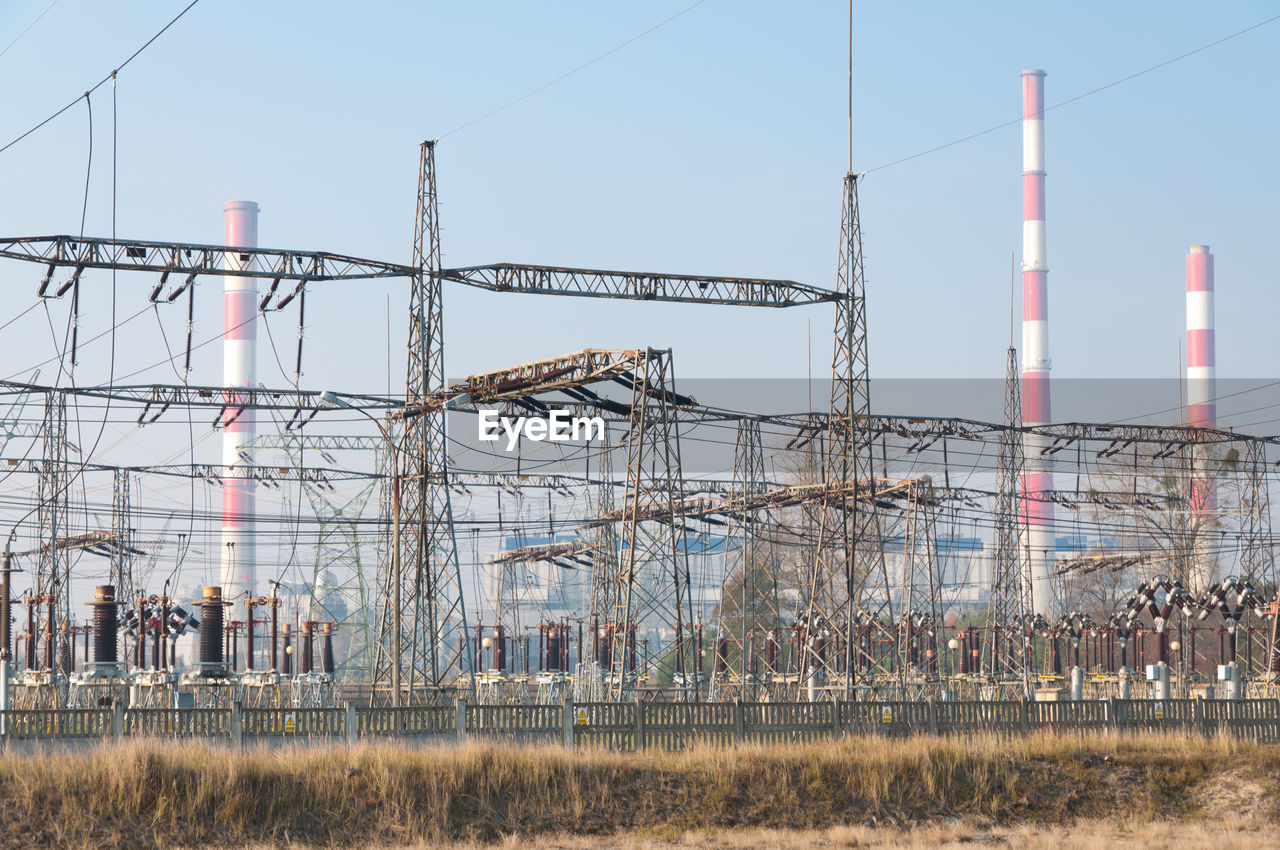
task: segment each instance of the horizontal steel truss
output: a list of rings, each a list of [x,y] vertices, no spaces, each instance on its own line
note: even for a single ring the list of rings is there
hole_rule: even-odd
[[[709,304],[732,306],[777,307],[801,306],[835,302],[837,296],[834,292],[789,280],[742,278],[618,271],[505,263],[441,270],[441,278],[492,291],[602,298]]]
[[[125,467],[101,463],[76,461],[68,464],[77,471],[100,472],[122,471],[127,473],[198,479],[213,485],[222,485],[224,477],[240,480],[251,479],[264,483],[270,490],[275,483],[300,481],[328,490],[331,484],[340,482],[381,480],[383,473],[321,467],[289,467],[240,463],[228,467],[217,464],[171,464]],[[0,458],[0,463],[7,472],[39,474],[42,462],[34,459],[16,459]]]
[[[80,272],[90,269],[149,272],[164,275],[228,275],[304,283],[315,281],[343,281],[414,276],[419,270],[412,266],[320,251],[237,247],[206,244],[56,235],[0,238],[0,257],[48,266],[47,278],[57,269],[65,268]],[[834,302],[835,293],[791,280],[727,277],[602,270],[503,263],[443,270],[440,279],[493,291],[687,303],[778,308]]]
[[[178,243],[60,235],[31,237],[0,238],[0,257],[45,264],[50,268],[95,269],[113,269],[123,271],[146,271],[164,274],[227,275],[296,281],[336,281],[409,276],[414,270],[407,266],[325,252],[235,247],[189,243]]]
[[[287,424],[288,428],[300,427],[329,405],[321,401],[321,391],[256,388],[231,388],[207,386],[155,384],[75,387],[53,387],[0,380],[0,395],[53,393],[84,398],[109,399],[115,402],[143,406],[138,418],[139,424],[152,424],[172,407],[218,409],[218,414],[213,421],[213,427],[224,427],[235,421],[242,411],[250,409],[289,412],[295,414]],[[335,393],[347,406],[370,410],[385,410],[401,407],[400,401],[375,396]]]

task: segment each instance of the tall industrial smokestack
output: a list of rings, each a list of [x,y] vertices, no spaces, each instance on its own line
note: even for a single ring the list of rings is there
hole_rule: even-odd
[[[1191,428],[1216,428],[1216,375],[1214,297],[1214,259],[1207,245],[1191,246],[1186,257],[1187,421]],[[1216,508],[1216,493],[1211,479],[1206,473],[1210,458],[1207,451],[1197,449],[1193,455],[1194,473],[1190,485],[1191,526],[1195,537],[1194,556],[1189,578],[1194,590],[1204,590],[1212,580],[1213,562],[1208,550],[1206,522]]]
[[[254,540],[255,480],[232,467],[242,463],[241,447],[251,441],[255,432],[255,411],[248,409],[241,411],[230,410],[223,416],[235,419],[223,429],[223,462],[224,468],[221,579],[224,598],[233,600],[256,588]],[[225,320],[223,385],[228,388],[250,388],[255,384],[257,295],[256,277],[225,276],[224,301]],[[225,204],[225,246],[255,248],[258,244],[258,205],[251,201],[230,201]],[[229,251],[225,259],[228,268],[234,270],[247,268],[246,258]]]
[[[1022,262],[1023,272],[1023,323],[1022,418],[1025,426],[1048,424],[1051,420],[1048,324],[1048,275],[1045,213],[1044,70],[1025,70],[1021,73],[1023,116],[1023,191],[1024,209]],[[1035,611],[1049,617],[1054,616],[1049,567],[1054,547],[1053,503],[1036,495],[1053,489],[1052,473],[1040,450],[1044,442],[1029,435],[1024,442],[1023,513],[1026,521],[1025,544],[1031,579],[1032,603]]]

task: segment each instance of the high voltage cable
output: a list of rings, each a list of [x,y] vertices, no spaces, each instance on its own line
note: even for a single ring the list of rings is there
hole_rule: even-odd
[[[25,28],[5,47],[0,52],[0,57],[3,57],[19,41],[56,5],[59,0],[52,0],[36,18]]]
[[[436,137],[436,142],[473,125],[509,108],[621,50],[638,40],[668,24],[707,2],[707,0],[698,1],[640,33],[622,42],[597,56],[549,81],[538,86],[511,100]]]
[[[1200,46],[1192,50],[1073,97],[1044,108],[1043,113],[1054,110],[1120,85],[1185,59],[1246,34],[1280,19],[1280,15],[1276,15],[1226,36]],[[1019,123],[1024,119],[1019,117],[902,158],[867,169],[863,173],[868,174],[902,164],[992,133]]]
[[[83,94],[78,96],[69,103],[15,138],[0,148],[1,154],[43,127],[73,107],[83,97],[88,97],[127,66],[197,4],[200,0],[192,0],[189,4],[163,27],[137,49],[122,63],[101,79]]]

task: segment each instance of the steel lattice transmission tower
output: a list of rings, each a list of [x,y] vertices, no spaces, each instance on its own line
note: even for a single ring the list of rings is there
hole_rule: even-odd
[[[683,492],[674,372],[670,350],[645,350],[638,370],[628,378],[632,391],[630,432],[627,438],[627,487],[622,510],[621,549],[618,596],[611,622],[614,628],[609,685],[610,700],[621,700],[634,686],[641,662],[636,661],[636,645],[645,629],[669,629],[675,640],[662,651],[670,663],[674,679],[687,681],[689,696],[696,700],[700,697],[693,637],[693,615],[684,524],[677,519],[674,506]]]
[[[593,630],[591,646],[597,646],[601,636],[602,624],[609,624],[619,604],[619,535],[616,523],[600,523],[594,530],[589,614]],[[594,490],[589,510],[600,516],[613,512],[615,508],[613,452],[616,448],[610,444],[608,427],[599,442],[598,485]]]
[[[1243,474],[1241,495],[1242,530],[1240,568],[1243,577],[1261,592],[1275,600],[1280,592],[1277,582],[1271,527],[1268,472],[1265,441],[1248,439],[1245,444],[1245,451],[1241,470]],[[1258,652],[1249,651],[1248,658],[1267,659],[1259,665],[1261,672],[1280,672],[1280,635],[1277,631],[1280,620],[1280,611],[1272,616],[1268,635]]]
[[[1023,462],[1020,375],[1017,351],[1012,345],[1008,350],[1005,389],[1005,428],[999,439],[998,476],[994,517],[994,550],[992,564],[992,583],[989,600],[987,622],[989,630],[983,649],[984,667],[1000,682],[1020,682],[1025,693],[1030,688],[1025,639],[1027,616],[1032,612],[1030,582],[1026,570],[1026,559],[1022,557],[1022,513],[1019,493]]]
[[[851,173],[844,178],[840,248],[837,266],[835,323],[829,433],[824,476],[826,483],[854,482],[874,487],[872,458],[873,436],[870,427],[870,396],[864,268],[858,197],[858,175]],[[834,623],[851,637],[853,624],[860,619],[883,632],[892,620],[891,591],[880,538],[878,518],[867,502],[853,498],[847,507],[827,507],[820,511],[818,545],[806,593],[809,604],[803,627],[812,631]],[[843,670],[844,698],[851,696],[856,642],[845,637],[843,652],[806,653],[805,671],[820,670],[824,676]]]
[[[899,669],[912,671],[928,680],[935,680],[939,672],[938,657],[938,631],[942,625],[943,606],[941,596],[942,585],[941,564],[937,543],[936,522],[937,498],[928,485],[919,482],[911,484],[903,541],[903,561],[899,594],[898,639],[897,644]]]
[[[133,571],[134,539],[135,534],[130,489],[130,469],[120,468],[113,471],[112,534],[115,543],[111,550],[110,571],[110,583],[116,587],[116,599],[133,601],[137,596]]]
[[[1274,587],[1277,581],[1274,552],[1272,548],[1266,443],[1260,440],[1248,440],[1245,444],[1245,455],[1243,459],[1244,478],[1241,499],[1243,519],[1242,551],[1240,569],[1243,576],[1260,589]]]
[[[66,412],[66,395],[52,390],[46,397],[41,433],[43,449],[38,486],[38,519],[40,544],[38,560],[37,595],[51,596],[55,614],[55,634],[47,635],[45,640],[52,641],[56,651],[50,654],[55,668],[69,674],[71,648],[67,642],[71,637],[61,630],[70,626],[70,560],[66,549],[59,540],[69,535],[68,500],[68,454]],[[59,633],[63,634],[61,646],[58,645]]]
[[[712,683],[714,698],[723,699],[731,697],[755,700],[758,682],[752,669],[755,658],[755,645],[764,630],[778,625],[778,585],[772,561],[772,547],[762,539],[758,529],[767,512],[761,508],[732,514],[726,539],[738,542],[735,550],[726,547]],[[735,452],[734,489],[748,503],[767,488],[760,421],[743,418],[738,425]],[[728,686],[733,681],[740,683],[737,689]]]
[[[339,492],[319,473],[312,477],[303,477],[300,486],[314,514],[317,525],[314,563],[306,603],[305,619],[317,622],[333,622],[337,628],[335,639],[336,671],[364,679],[371,673],[372,656],[370,650],[374,644],[372,590],[362,554],[361,520],[376,487],[387,482],[385,475],[364,479],[354,491]],[[374,469],[380,469],[387,444],[382,436],[312,435],[289,430],[282,423],[278,434],[259,436],[241,449],[263,448],[284,451],[292,468],[304,468],[307,451],[319,453],[324,461],[338,465],[332,453],[372,452]],[[379,545],[379,555],[387,549]]]
[[[394,569],[382,575],[383,609],[379,620],[374,689],[386,691],[399,676],[402,693],[412,701],[448,688],[464,676],[472,687],[473,657],[466,649],[467,629],[448,485],[444,413],[436,409],[406,417],[397,447],[400,482],[400,511],[391,521],[399,526],[400,581],[397,589]],[[406,385],[406,409],[421,408],[431,392],[444,389],[441,257],[434,152],[435,143],[429,140],[421,145],[418,191],[413,248]]]

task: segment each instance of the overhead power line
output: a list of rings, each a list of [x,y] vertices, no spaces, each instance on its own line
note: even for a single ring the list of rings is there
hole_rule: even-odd
[[[438,136],[437,141],[460,131],[507,109],[602,60],[679,18],[696,8],[704,4],[707,0],[698,1],[638,34],[620,43],[580,65],[536,87],[505,103]]]
[[[1237,38],[1280,19],[1280,15],[1275,15],[1236,32],[1200,46],[1187,52],[1054,104],[1044,108],[1045,113],[1089,97],[1138,78]],[[862,173],[867,174],[893,167],[993,133],[1020,123],[1024,119],[1020,116],[1013,119],[930,148],[868,169]]]
[[[114,77],[169,29],[200,1],[192,0],[189,4],[157,32],[138,48],[123,62],[90,88],[50,115],[0,148],[1,154],[34,133],[76,105],[83,98],[89,98],[95,91]]]

